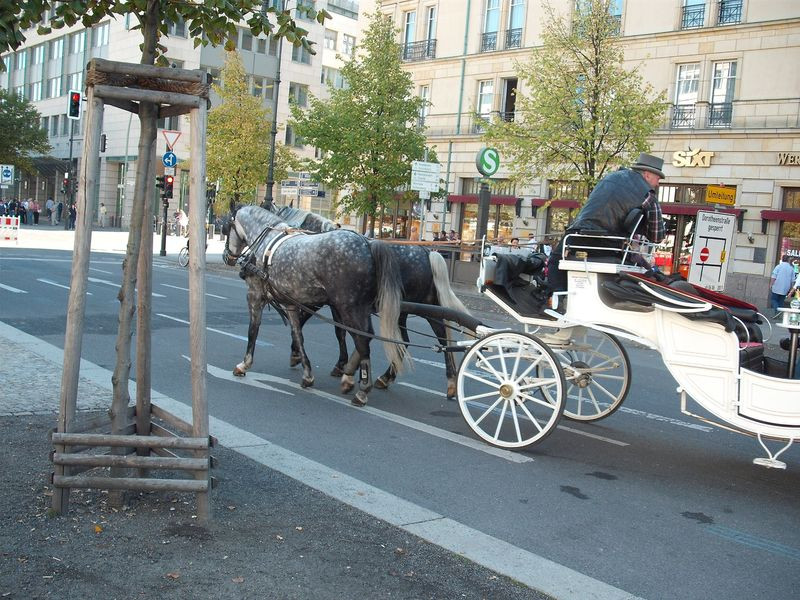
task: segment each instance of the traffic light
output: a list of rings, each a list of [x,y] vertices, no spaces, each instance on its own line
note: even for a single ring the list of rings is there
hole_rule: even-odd
[[[169,198],[167,199],[173,198],[173,194],[174,176],[168,175],[164,177],[164,190],[163,194],[164,198]]]
[[[77,195],[78,191],[78,182],[77,178],[75,178],[72,183],[72,190],[73,194]]]
[[[64,177],[61,190],[62,195],[63,194],[67,194],[69,187],[69,179]]]
[[[100,144],[100,152],[105,152],[106,150],[107,137],[105,133],[101,135]]]
[[[81,103],[82,95],[80,91],[74,90],[70,90],[68,96],[68,104],[67,117],[70,119],[79,120],[81,112]]]
[[[164,184],[165,180],[165,176],[156,176],[156,187],[159,189],[164,190],[165,186]],[[163,191],[162,194],[163,196]]]

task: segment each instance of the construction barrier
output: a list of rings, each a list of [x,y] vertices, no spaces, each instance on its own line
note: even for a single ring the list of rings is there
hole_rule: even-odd
[[[1,216],[0,219],[0,241],[13,241],[18,244],[18,240],[20,225],[20,217]]]

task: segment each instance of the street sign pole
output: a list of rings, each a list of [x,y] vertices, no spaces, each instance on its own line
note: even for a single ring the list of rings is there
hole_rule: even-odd
[[[479,242],[483,239],[487,232],[489,210],[490,198],[490,191],[488,182],[482,179],[478,196],[478,208],[476,234],[476,241]]]

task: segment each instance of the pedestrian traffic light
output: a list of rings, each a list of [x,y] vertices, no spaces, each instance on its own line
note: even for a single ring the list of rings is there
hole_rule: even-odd
[[[69,186],[69,179],[64,177],[63,181],[61,191],[62,194],[66,194],[68,192]]]
[[[170,175],[166,175],[164,179],[164,192],[163,194],[164,198],[173,198],[173,194],[174,176]]]
[[[70,90],[68,96],[68,105],[67,118],[76,120],[80,119],[82,93],[76,90]]]
[[[164,190],[165,186],[164,184],[165,180],[165,176],[156,176],[156,187],[159,189]]]
[[[77,178],[73,180],[72,184],[72,192],[75,194],[79,193],[78,192],[78,182]]]

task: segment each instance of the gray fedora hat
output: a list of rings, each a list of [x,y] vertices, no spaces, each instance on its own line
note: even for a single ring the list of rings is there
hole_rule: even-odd
[[[640,153],[638,160],[631,167],[632,169],[651,172],[657,174],[661,180],[665,178],[663,171],[662,171],[664,160],[655,156],[645,153]]]

